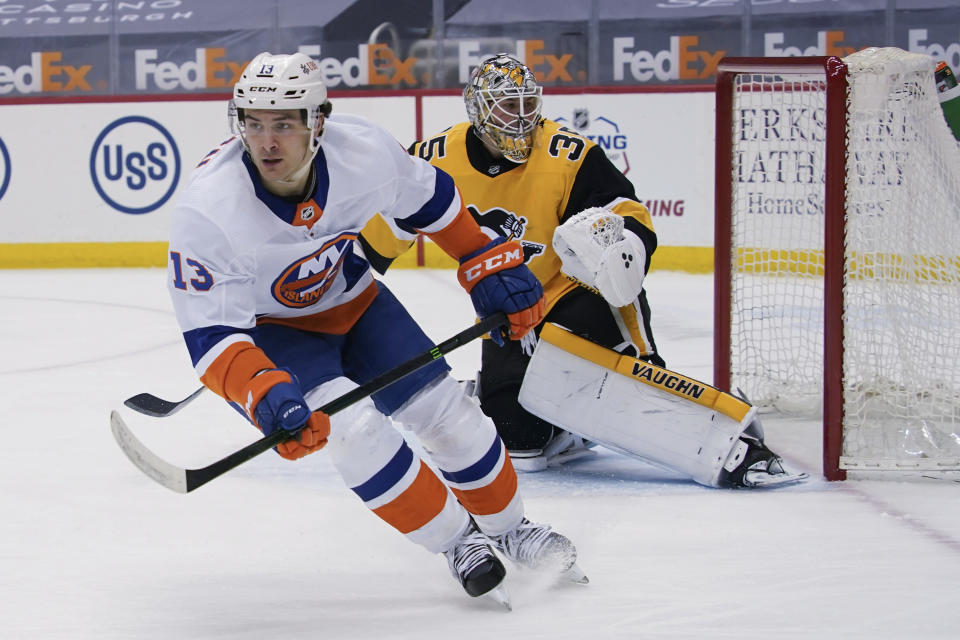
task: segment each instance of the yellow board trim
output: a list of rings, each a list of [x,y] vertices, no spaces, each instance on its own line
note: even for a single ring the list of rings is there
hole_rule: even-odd
[[[904,255],[886,252],[863,252],[851,251],[846,258],[845,277],[849,279],[894,282],[940,283],[947,284],[960,282],[960,255],[932,255],[916,254]],[[736,249],[735,270],[741,273],[769,275],[790,275],[816,277],[824,277],[825,258],[823,250],[742,248]]]
[[[712,247],[706,247],[660,246],[653,255],[651,262],[651,271],[661,270],[680,271],[691,273],[713,273],[714,252]],[[428,268],[457,268],[457,261],[448,256],[434,243],[427,241],[424,245],[424,266]],[[415,245],[394,261],[391,268],[417,268],[417,254]]]
[[[623,355],[570,333],[553,324],[546,323],[540,335],[540,339],[565,351],[629,378],[703,406],[729,417],[738,422],[742,421],[751,408],[751,405],[700,381],[629,356]]]
[[[167,242],[95,242],[93,243],[32,243],[0,244],[0,269],[53,268],[147,267],[162,267],[166,266],[168,246]]]
[[[151,267],[164,267],[167,263],[167,242],[90,242],[86,243],[0,243],[0,269],[53,268]],[[711,273],[713,269],[713,249],[709,247],[670,247],[660,246],[653,256],[651,270],[669,270],[693,273]],[[447,255],[434,243],[427,241],[424,245],[424,268],[447,269],[457,268],[458,262]],[[417,268],[417,251],[415,246],[396,259],[390,268]]]

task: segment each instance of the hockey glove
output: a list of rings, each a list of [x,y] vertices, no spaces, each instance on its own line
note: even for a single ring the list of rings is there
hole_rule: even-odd
[[[295,460],[322,448],[326,443],[330,431],[329,416],[319,411],[311,413],[293,374],[285,368],[262,371],[249,381],[244,392],[245,401],[243,407],[250,420],[266,435],[271,435],[279,429],[293,431],[306,424],[297,437],[275,447],[279,454],[286,459]]]
[[[461,258],[457,278],[470,295],[478,316],[483,318],[500,311],[506,312],[510,323],[509,334],[501,327],[490,332],[491,337],[498,345],[503,346],[506,338],[519,340],[542,321],[545,310],[545,304],[542,285],[524,263],[522,246],[517,241],[507,241],[501,236],[483,247]]]
[[[612,211],[601,208],[591,208],[574,215],[562,225],[556,228],[553,237],[553,246],[562,263],[561,271],[566,275],[599,292],[608,303],[618,307],[633,303],[642,289],[645,274],[646,250],[642,240],[629,230],[624,229],[623,218]]]

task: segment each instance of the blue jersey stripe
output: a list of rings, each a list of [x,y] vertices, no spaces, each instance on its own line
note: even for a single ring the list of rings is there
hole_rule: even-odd
[[[349,292],[357,283],[370,269],[370,264],[354,253],[352,244],[346,251],[343,261],[341,272],[346,282],[346,286],[343,292]]]
[[[501,456],[501,443],[500,438],[496,436],[493,443],[490,448],[478,462],[460,471],[454,472],[450,472],[440,469],[444,478],[451,482],[458,483],[468,483],[481,479],[490,473],[495,467]]]
[[[395,455],[384,467],[368,480],[352,489],[364,502],[374,499],[388,491],[406,474],[414,460],[414,453],[404,441]]]
[[[447,210],[454,198],[455,192],[454,182],[450,175],[434,167],[436,175],[434,189],[434,195],[417,211],[408,217],[396,220],[398,227],[410,233],[417,233],[418,229],[428,226],[440,219]]]
[[[214,346],[225,338],[231,335],[240,333],[250,335],[249,331],[235,327],[220,325],[212,325],[191,330],[183,333],[183,336],[190,355],[193,366],[196,366],[200,359]]]

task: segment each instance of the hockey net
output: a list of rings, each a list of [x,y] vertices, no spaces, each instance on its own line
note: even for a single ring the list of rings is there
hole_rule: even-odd
[[[960,152],[940,109],[933,77],[933,58],[885,47],[865,50],[844,58],[728,58],[718,67],[717,102],[715,317],[715,385],[741,392],[754,404],[793,414],[822,415],[824,423],[824,476],[841,480],[848,469],[960,470]]]

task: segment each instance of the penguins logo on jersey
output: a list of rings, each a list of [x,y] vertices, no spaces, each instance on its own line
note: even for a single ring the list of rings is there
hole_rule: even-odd
[[[543,253],[546,245],[539,243],[522,240],[528,222],[526,218],[500,208],[494,208],[481,212],[475,205],[467,205],[468,210],[480,227],[493,233],[495,237],[500,236],[519,240],[523,248],[524,263],[528,262],[534,257]]]
[[[351,248],[351,242],[356,238],[356,234],[344,234],[325,244],[317,251],[289,265],[273,283],[271,289],[273,297],[283,305],[292,308],[304,308],[312,305],[319,301],[335,282],[341,270],[345,257]]]

